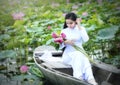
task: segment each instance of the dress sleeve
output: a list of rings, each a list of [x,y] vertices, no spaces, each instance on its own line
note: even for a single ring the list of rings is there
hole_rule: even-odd
[[[81,35],[83,42],[87,42],[89,39],[89,37],[84,27],[82,27],[81,34]]]

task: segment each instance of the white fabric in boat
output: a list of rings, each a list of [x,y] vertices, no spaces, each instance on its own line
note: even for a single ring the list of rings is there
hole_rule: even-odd
[[[44,65],[50,68],[71,68],[71,66],[64,63],[63,62],[61,57],[53,57],[50,51],[46,51],[40,58],[39,56],[39,59],[45,62],[41,64]]]
[[[37,47],[34,51],[34,56],[36,56],[36,54],[40,54],[42,56],[38,56],[39,60],[45,61],[41,64],[43,65],[50,68],[71,68],[71,66],[63,63],[62,61],[62,57],[57,57],[59,56],[55,57],[55,55],[53,58],[52,54],[59,54],[63,52],[61,51],[56,51],[56,49],[52,46],[47,46],[45,45]]]
[[[71,68],[71,66],[66,64],[62,62],[62,58],[60,57],[46,57],[48,58],[39,57],[40,60],[45,61],[41,64],[44,65],[47,67],[52,68]]]

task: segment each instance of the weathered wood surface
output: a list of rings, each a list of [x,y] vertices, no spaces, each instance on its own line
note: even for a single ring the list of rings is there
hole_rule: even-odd
[[[102,69],[113,73],[120,74],[120,69],[119,69],[115,66],[107,64],[97,61],[96,62],[96,63],[92,65],[98,67]]]

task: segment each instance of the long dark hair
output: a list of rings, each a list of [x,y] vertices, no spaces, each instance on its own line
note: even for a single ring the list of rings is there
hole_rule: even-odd
[[[71,12],[71,13],[66,14],[65,19],[66,21],[66,19],[70,19],[74,21],[76,21],[77,17],[77,15],[76,14]],[[67,25],[65,20],[64,24],[63,29],[67,28]]]

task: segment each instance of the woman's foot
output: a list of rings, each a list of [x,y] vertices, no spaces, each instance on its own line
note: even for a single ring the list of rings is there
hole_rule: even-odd
[[[96,79],[92,79],[87,82],[93,85],[98,85],[98,83],[94,80]]]

